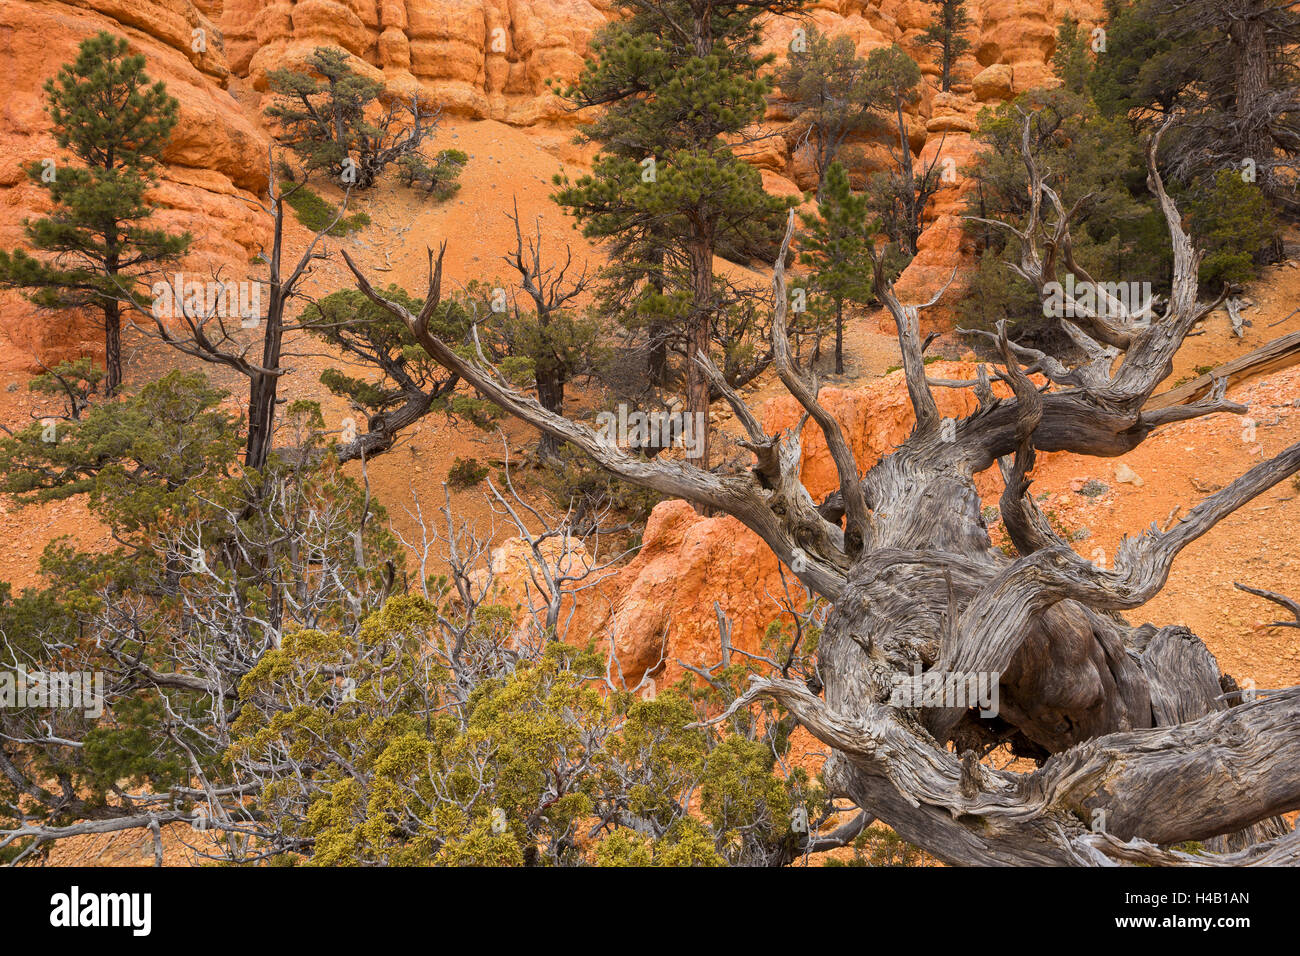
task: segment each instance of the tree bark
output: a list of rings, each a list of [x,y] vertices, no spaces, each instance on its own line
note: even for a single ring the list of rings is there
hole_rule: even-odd
[[[104,300],[103,317],[105,340],[105,396],[110,398],[115,395],[120,387],[122,379],[121,356],[121,304],[114,297]],[[114,223],[106,229],[104,270],[111,281],[118,282],[120,273],[120,257],[118,224]]]
[[[688,362],[686,408],[688,414],[703,417],[695,419],[703,422],[702,438],[693,465],[708,470],[710,458],[710,427],[708,419],[710,383],[695,359],[700,355],[709,355],[711,348],[712,318],[713,248],[707,236],[697,236],[688,248],[692,289],[692,308],[688,319],[687,338]],[[706,506],[696,503],[697,510],[706,514]]]
[[[270,259],[269,284],[269,298],[260,369],[251,369],[248,412],[249,421],[245,457],[246,468],[260,470],[266,466],[273,443],[275,411],[277,398],[283,334],[283,324],[287,290],[280,274],[280,268],[283,234],[283,201],[276,206],[272,255]]]
[[[840,375],[844,374],[843,347],[843,299],[836,299],[835,338],[835,374]]]
[[[536,379],[539,401],[543,408],[557,415],[562,415],[565,384],[560,376],[552,372],[544,373],[539,371]],[[543,432],[539,444],[539,456],[545,459],[555,459],[558,455],[560,442],[552,435]]]
[[[120,305],[115,301],[106,301],[103,307],[105,340],[105,396],[110,397],[116,394],[122,383],[121,336],[121,324]]]
[[[1267,160],[1271,159],[1274,149],[1267,123],[1267,112],[1260,108],[1260,103],[1269,91],[1269,47],[1266,22],[1263,17],[1256,16],[1232,21],[1228,31],[1234,56],[1235,78],[1234,90],[1236,99],[1233,105],[1237,128],[1245,134],[1244,143],[1245,157],[1252,158],[1264,171],[1262,186],[1271,195],[1277,191],[1276,176]]]

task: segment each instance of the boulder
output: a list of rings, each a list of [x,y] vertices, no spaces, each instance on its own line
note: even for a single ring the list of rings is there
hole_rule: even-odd
[[[1014,72],[1011,66],[1004,64],[994,64],[983,69],[973,78],[972,85],[974,96],[978,101],[1003,100],[1012,99]]]

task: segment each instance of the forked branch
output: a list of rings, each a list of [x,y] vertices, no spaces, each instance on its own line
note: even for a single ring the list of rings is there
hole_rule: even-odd
[[[430,251],[429,292],[424,310],[418,316],[377,292],[345,249],[342,254],[362,294],[403,322],[430,356],[510,414],[561,441],[567,441],[590,457],[600,468],[629,482],[733,515],[762,538],[809,588],[832,599],[842,590],[849,562],[843,546],[843,532],[819,514],[804,488],[796,482],[784,484],[776,501],[755,474],[721,475],[684,463],[660,459],[648,460],[625,453],[586,426],[549,411],[536,400],[510,387],[487,362],[460,354],[428,331],[429,302],[435,300],[441,277],[441,255],[436,266]]]

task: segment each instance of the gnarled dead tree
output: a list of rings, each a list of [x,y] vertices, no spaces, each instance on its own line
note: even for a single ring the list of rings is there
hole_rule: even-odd
[[[901,304],[880,269],[876,288],[895,321],[916,428],[902,445],[861,475],[839,426],[819,402],[817,383],[792,366],[785,342],[785,247],[774,265],[775,368],[806,413],[796,428],[771,436],[704,354],[695,359],[734,410],[756,462],[748,473],[723,476],[665,460],[646,461],[609,446],[591,429],[546,411],[538,402],[512,389],[485,361],[466,360],[427,332],[428,314],[414,315],[382,297],[348,258],[362,293],[400,317],[429,354],[508,412],[578,449],[617,477],[735,516],[763,539],[809,589],[833,604],[818,650],[820,681],[756,680],[736,708],[764,695],[777,699],[831,751],[824,769],[828,785],[910,841],[951,864],[1183,863],[1189,855],[1170,848],[1186,841],[1208,841],[1197,863],[1296,862],[1300,843],[1276,816],[1300,805],[1300,688],[1241,702],[1201,640],[1181,626],[1129,625],[1121,615],[1159,593],[1177,553],[1243,504],[1300,470],[1300,443],[1251,469],[1163,531],[1156,527],[1123,542],[1111,569],[1093,566],[1058,537],[1027,492],[1035,450],[1107,456],[1129,452],[1161,424],[1245,408],[1226,400],[1222,385],[1196,402],[1143,411],[1189,329],[1219,303],[1197,301],[1199,261],[1155,164],[1158,133],[1148,148],[1149,184],[1163,210],[1175,257],[1172,291],[1163,313],[1080,309],[1060,323],[1087,357],[1074,367],[998,336],[1012,398],[996,398],[985,372],[969,384],[979,408],[962,420],[943,419],[925,374],[917,306]],[[1060,264],[1082,275],[1070,252],[1069,225],[1077,209],[1066,210],[1025,147],[1033,203],[1015,268],[1041,290]],[[993,717],[966,706],[913,706],[897,692],[935,675],[996,677],[1001,705]],[[799,480],[800,434],[809,417],[823,429],[839,478],[839,492],[816,504]],[[998,462],[1007,483],[1000,507],[1018,556],[1008,558],[992,546],[972,476]],[[1002,744],[1039,764],[1034,772],[1013,774],[980,761]],[[1049,380],[1041,390],[1030,382],[1031,371]]]
[[[287,270],[282,267],[285,209],[288,199],[306,186],[306,180],[286,187],[279,186],[273,149],[268,146],[268,205],[256,204],[272,219],[272,247],[258,256],[267,265],[267,302],[260,360],[253,355],[256,341],[241,341],[223,313],[230,307],[208,300],[194,303],[179,295],[170,322],[157,314],[147,315],[153,331],[142,325],[140,329],[188,356],[213,365],[226,367],[248,378],[248,429],[244,465],[255,470],[265,468],[273,447],[280,378],[293,370],[285,367],[284,334],[299,327],[290,324],[288,313],[290,301],[302,296],[299,285],[317,261],[328,257],[322,243],[344,217],[351,189],[346,190],[344,201],[327,224],[314,234],[294,266]],[[263,318],[261,311],[245,317],[260,326]]]

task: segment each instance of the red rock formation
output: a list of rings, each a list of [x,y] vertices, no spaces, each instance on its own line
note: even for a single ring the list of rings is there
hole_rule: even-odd
[[[103,28],[124,36],[147,58],[150,75],[166,81],[182,110],[157,197],[166,208],[158,223],[192,230],[196,238],[191,269],[218,262],[241,274],[266,229],[247,202],[265,186],[265,136],[253,102],[242,107],[234,97],[242,84],[264,91],[267,70],[297,64],[318,45],[338,45],[354,55],[357,68],[385,81],[394,92],[417,95],[451,113],[527,126],[569,127],[574,121],[547,86],[577,77],[591,36],[613,16],[610,0],[53,0],[37,3],[0,0],[0,23],[9,101],[0,129],[6,148],[0,163],[0,195],[7,213],[0,219],[0,246],[19,243],[23,217],[41,214],[44,194],[26,181],[19,164],[54,153],[42,109],[41,82],[74,55],[77,41]],[[1058,21],[1068,10],[1088,24],[1098,19],[1099,0],[979,0],[971,4],[972,48],[956,65],[953,92],[927,91],[907,116],[909,144],[921,162],[938,153],[954,164],[931,212],[919,254],[898,283],[905,298],[929,297],[969,251],[958,222],[963,192],[960,171],[973,153],[970,136],[978,109],[1046,81]],[[860,55],[896,41],[916,57],[930,78],[939,73],[932,52],[917,43],[934,10],[921,0],[839,0],[812,3],[809,16],[824,32],[854,36]],[[31,366],[34,352],[47,361],[99,349],[98,335],[71,316],[40,316],[13,293],[0,295],[7,317],[0,329],[0,355]],[[752,155],[771,191],[792,194],[813,186],[812,165],[789,128],[789,110],[777,94],[762,125],[773,134]],[[890,162],[882,142],[853,144],[851,176],[857,184]],[[764,49],[784,56],[798,21],[774,17],[767,27]],[[942,307],[927,314],[930,322],[947,316]]]
[[[453,113],[523,125],[567,119],[546,86],[548,78],[571,79],[577,76],[590,36],[609,20],[606,0],[458,0],[369,2],[330,0],[225,0],[222,22],[228,38],[232,68],[250,77],[256,89],[265,89],[267,71],[302,61],[317,45],[341,46],[398,92],[417,93]]]
[[[355,55],[357,68],[385,81],[396,92],[419,95],[451,113],[524,125],[570,125],[575,121],[547,86],[577,78],[591,35],[612,17],[612,0],[377,0],[272,0],[225,0],[221,14],[232,69],[264,91],[267,71],[300,62],[318,45],[340,46]],[[940,94],[929,85],[907,117],[909,144],[919,157],[944,138],[943,152],[965,162],[971,151],[967,134],[976,129],[975,114],[983,103],[1005,99],[1046,80],[1058,22],[1067,9],[1086,22],[1094,22],[1102,5],[1094,0],[1020,0],[971,3],[971,50],[956,63],[954,91]],[[774,17],[767,25],[762,51],[785,57],[795,30],[814,22],[824,33],[852,35],[860,55],[899,42],[932,78],[940,73],[932,51],[918,42],[934,13],[924,0],[841,0],[810,3],[808,20]],[[807,190],[816,184],[810,156],[789,126],[790,112],[777,91],[762,126],[774,136],[749,149],[751,162],[770,173],[764,180],[778,191]],[[891,163],[883,142],[850,142],[855,183]],[[909,280],[921,288],[937,259],[957,253],[950,235],[931,246]]]
[[[230,91],[232,77],[222,50],[220,30],[202,9],[187,0],[83,0],[77,3],[0,1],[0,50],[7,107],[0,119],[0,208],[0,247],[23,245],[23,220],[47,212],[47,194],[28,180],[21,164],[59,155],[48,129],[42,85],[63,64],[75,59],[78,42],[103,29],[127,39],[133,51],[145,55],[149,76],[163,81],[180,104],[180,119],[165,155],[166,164],[154,197],[165,208],[154,217],[160,228],[191,231],[195,238],[190,267],[200,269],[219,264],[245,269],[264,231],[264,219],[248,206],[266,184],[266,136],[245,114]],[[14,292],[1,293],[0,356],[10,365],[35,366],[34,355],[49,363],[73,355],[102,352],[101,333],[74,315],[39,312]]]

